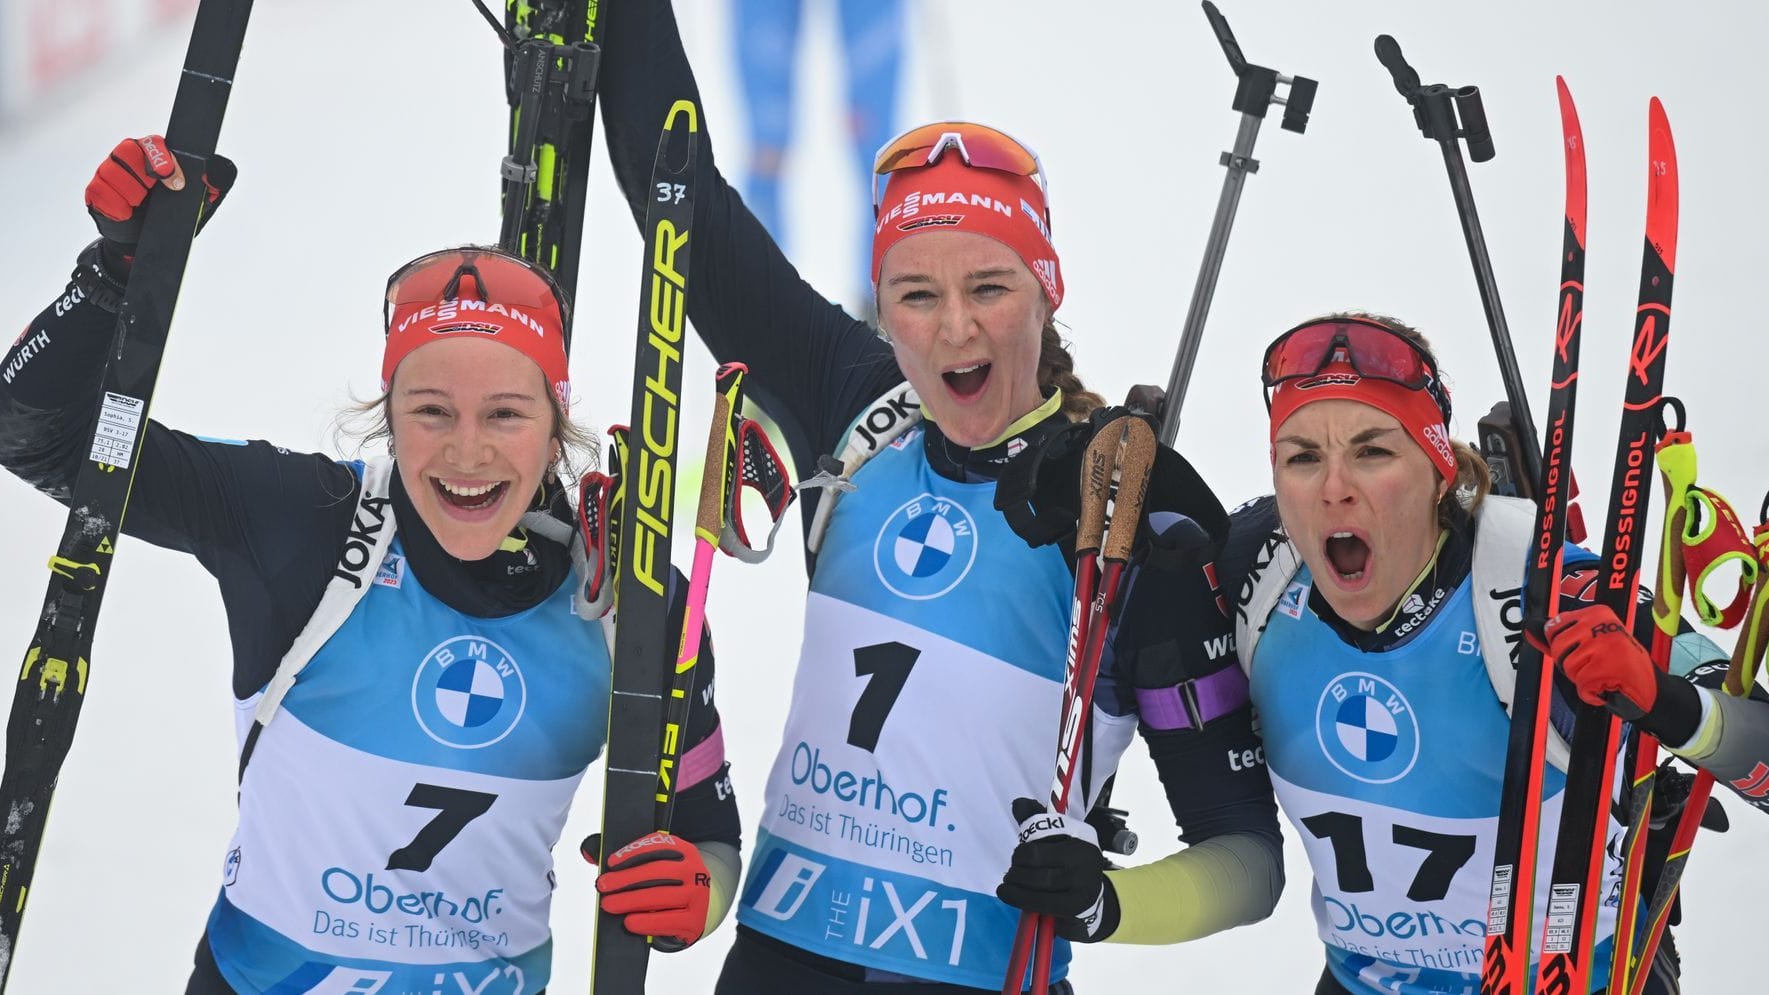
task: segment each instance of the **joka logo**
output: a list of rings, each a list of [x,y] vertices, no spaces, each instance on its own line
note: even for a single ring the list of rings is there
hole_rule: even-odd
[[[875,541],[874,564],[879,579],[890,591],[909,600],[926,600],[942,596],[964,579],[974,562],[977,547],[975,522],[961,505],[925,493],[901,506],[886,520]]]
[[[424,657],[413,680],[412,705],[419,725],[430,738],[443,745],[461,749],[477,749],[499,742],[517,725],[526,707],[526,684],[515,661],[497,644],[476,636],[458,636],[438,645]]]
[[[1275,609],[1293,619],[1300,619],[1311,586],[1306,581],[1293,581],[1284,591]]]
[[[1421,746],[1417,719],[1403,694],[1388,681],[1368,673],[1354,672],[1340,675],[1328,683],[1317,705],[1316,734],[1324,755],[1338,770],[1363,783],[1386,784],[1401,779],[1414,767]]]

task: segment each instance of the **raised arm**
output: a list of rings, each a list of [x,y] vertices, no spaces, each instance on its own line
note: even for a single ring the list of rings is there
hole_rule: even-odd
[[[806,283],[714,165],[710,133],[703,118],[688,306],[694,327],[719,361],[741,361],[749,366],[751,391],[783,428],[796,465],[808,468],[816,456],[836,449],[849,422],[871,401],[902,380],[889,348],[866,323],[851,316]],[[659,132],[671,105],[678,99],[700,99],[669,0],[626,0],[608,6],[608,45],[601,68],[600,97],[610,157],[617,178],[637,221],[643,223]]]

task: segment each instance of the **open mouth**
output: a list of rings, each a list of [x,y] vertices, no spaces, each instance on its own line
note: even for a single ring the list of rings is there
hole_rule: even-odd
[[[432,486],[439,499],[447,506],[467,512],[484,511],[500,502],[509,484],[503,481],[474,485],[453,484],[438,478],[431,478]]]
[[[1364,539],[1348,531],[1337,531],[1330,534],[1325,541],[1326,558],[1342,583],[1355,584],[1365,579],[1370,557],[1370,547]]]
[[[993,365],[984,361],[972,365],[944,372],[942,378],[952,393],[960,399],[969,399],[981,393],[985,386]]]

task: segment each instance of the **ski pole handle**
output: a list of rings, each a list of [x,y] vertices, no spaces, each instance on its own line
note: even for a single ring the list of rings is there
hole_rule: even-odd
[[[703,476],[696,519],[696,534],[717,549],[720,543],[740,461],[736,425],[742,402],[743,380],[747,373],[746,364],[733,362],[720,365],[715,377],[716,391],[703,468]]]
[[[1389,71],[1398,92],[1410,102],[1414,101],[1421,88],[1420,78],[1417,72],[1406,61],[1398,43],[1391,35],[1383,34],[1375,39],[1375,51],[1379,60]]]
[[[1156,441],[1153,429],[1140,417],[1123,418],[1122,435],[1117,461],[1118,488],[1112,514],[1113,525],[1105,539],[1102,556],[1106,560],[1122,563],[1128,560],[1139,531],[1148,482],[1156,455]]]

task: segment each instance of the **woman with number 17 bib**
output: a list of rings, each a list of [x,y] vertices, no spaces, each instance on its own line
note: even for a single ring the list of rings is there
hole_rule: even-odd
[[[1312,904],[1327,960],[1316,995],[1413,995],[1480,990],[1489,895],[1515,671],[1510,654],[1535,511],[1527,501],[1493,496],[1482,457],[1450,436],[1451,398],[1423,336],[1394,319],[1349,312],[1304,322],[1273,341],[1265,358],[1274,494],[1235,510],[1229,539],[1217,563],[1221,588],[1240,593],[1232,629],[1256,707],[1272,783],[1314,870]],[[1671,673],[1656,672],[1641,645],[1652,627],[1649,596],[1643,595],[1640,632],[1628,634],[1610,609],[1589,601],[1598,573],[1592,554],[1568,545],[1565,579],[1547,626],[1549,656],[1563,668],[1552,701],[1535,922],[1543,923],[1552,846],[1563,797],[1572,695],[1597,705],[1618,690],[1641,705],[1640,726],[1718,773],[1748,770],[1769,744],[1755,731],[1718,745],[1718,710],[1740,715],[1764,707],[1761,701],[1722,702],[1713,691],[1725,677],[1725,654],[1686,625],[1674,643]],[[1188,631],[1222,618],[1197,580],[1174,574],[1140,584],[1126,622]],[[1615,925],[1614,902],[1598,909],[1592,988],[1606,986]],[[1670,995],[1678,990],[1676,957],[1667,933],[1645,991]],[[1649,836],[1647,880],[1654,880],[1668,845],[1668,831]],[[1605,895],[1618,890],[1621,867],[1611,852],[1602,882]]]
[[[1210,660],[1201,648],[1112,646],[1096,693],[1090,764],[1071,799],[1092,798],[1141,723],[1187,842],[1153,890],[1117,897],[1079,800],[1063,816],[1071,835],[1015,849],[1019,830],[1044,814],[1015,812],[1015,798],[1048,796],[1063,682],[1073,572],[1057,547],[1027,548],[993,506],[998,480],[1012,457],[1082,420],[1102,402],[1082,388],[1051,318],[1063,299],[1062,268],[1051,240],[1045,170],[1025,144],[986,126],[947,121],[911,130],[886,145],[875,160],[873,270],[879,318],[876,332],[807,285],[715,168],[698,171],[689,317],[716,357],[743,356],[755,396],[780,424],[799,468],[823,467],[831,487],[806,504],[810,580],[804,634],[784,737],[768,782],[763,820],[738,907],[739,928],[718,991],[916,994],[1001,991],[1020,908],[1062,912],[1068,939],[1179,940],[1264,918],[1282,886],[1275,810],[1263,768],[1229,769],[1217,759],[1255,743],[1243,680],[1229,658]],[[698,94],[667,0],[611,4],[600,95],[613,166],[636,216],[644,216],[658,130],[672,101]],[[1042,853],[1083,846],[1093,862],[1074,876],[1046,874]],[[1058,940],[1052,991],[1067,991],[1068,942]],[[1132,681],[1128,665],[1141,661],[1156,678],[1147,688]],[[1194,681],[1222,693],[1186,697],[1181,686]],[[816,458],[840,454],[840,468]]]

